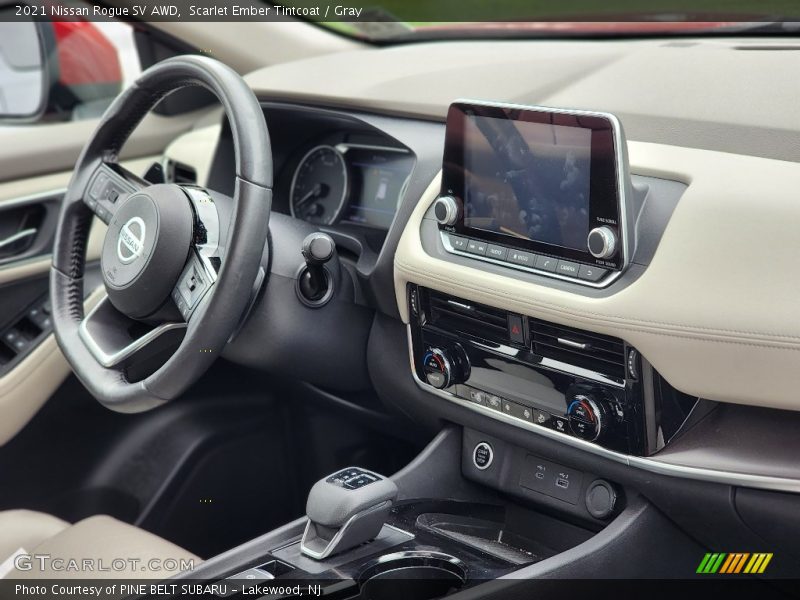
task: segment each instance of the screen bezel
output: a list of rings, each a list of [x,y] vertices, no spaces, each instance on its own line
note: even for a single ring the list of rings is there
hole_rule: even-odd
[[[620,241],[619,250],[612,259],[597,259],[586,249],[585,251],[532,240],[526,240],[500,233],[464,226],[463,209],[455,225],[440,228],[446,231],[504,246],[620,271],[624,266],[624,245],[623,190],[620,184],[619,127],[612,116],[599,113],[550,109],[541,107],[521,107],[509,105],[476,103],[459,101],[452,104],[448,110],[443,161],[441,194],[454,196],[461,203],[465,197],[464,182],[464,135],[466,119],[473,116],[591,129],[589,225],[588,230],[606,225],[616,232]]]

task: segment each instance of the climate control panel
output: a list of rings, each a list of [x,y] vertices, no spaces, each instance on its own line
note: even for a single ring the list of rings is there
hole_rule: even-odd
[[[420,288],[413,288],[409,301],[412,316],[411,337],[414,372],[419,385],[490,416],[537,431],[542,428],[628,454],[646,455],[643,402],[638,374],[638,354],[620,340],[571,328],[557,326]]]

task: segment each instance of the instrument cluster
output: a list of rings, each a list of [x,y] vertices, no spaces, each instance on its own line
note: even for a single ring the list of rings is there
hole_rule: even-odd
[[[289,211],[292,216],[318,225],[329,226],[342,222],[384,230],[389,229],[406,190],[414,163],[413,154],[404,147],[342,140],[335,137],[316,141],[304,147],[286,169],[292,175],[289,190]]]

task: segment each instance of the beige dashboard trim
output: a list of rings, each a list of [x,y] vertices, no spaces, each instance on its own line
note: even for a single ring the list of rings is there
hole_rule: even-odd
[[[629,156],[633,173],[679,180],[690,184],[672,216],[650,266],[634,283],[606,297],[593,298],[507,277],[498,277],[480,269],[449,263],[428,255],[422,248],[419,231],[423,216],[439,192],[439,177],[433,181],[413,213],[400,240],[395,258],[395,281],[398,305],[403,321],[408,322],[405,294],[406,284],[412,282],[506,309],[623,338],[635,346],[672,385],[683,392],[719,401],[799,410],[800,319],[795,318],[800,291],[795,249],[800,247],[797,232],[800,221],[800,164],[747,156],[629,141]]]

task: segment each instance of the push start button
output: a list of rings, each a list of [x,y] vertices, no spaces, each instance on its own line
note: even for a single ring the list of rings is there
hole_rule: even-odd
[[[485,470],[493,463],[493,451],[491,445],[486,442],[480,442],[475,447],[473,453],[473,464],[480,470]]]

